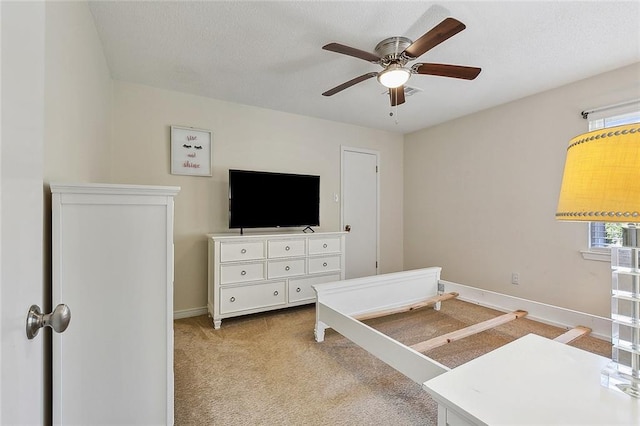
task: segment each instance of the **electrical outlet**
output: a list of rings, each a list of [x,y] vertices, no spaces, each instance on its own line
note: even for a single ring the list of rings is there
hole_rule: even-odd
[[[513,272],[512,275],[511,279],[511,283],[514,285],[519,285],[519,273]]]

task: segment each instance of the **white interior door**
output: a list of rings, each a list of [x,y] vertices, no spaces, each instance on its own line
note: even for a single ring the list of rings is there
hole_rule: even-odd
[[[27,340],[25,328],[27,312],[32,303],[42,306],[43,294],[43,130],[44,120],[44,2],[0,2],[0,41],[2,46],[0,64],[0,322],[0,425],[40,425],[45,423],[44,404],[43,332],[31,340]]]
[[[342,228],[351,230],[346,238],[345,251],[345,274],[347,279],[374,275],[378,274],[379,240],[379,189],[378,170],[379,154],[375,151],[353,148],[342,147]]]

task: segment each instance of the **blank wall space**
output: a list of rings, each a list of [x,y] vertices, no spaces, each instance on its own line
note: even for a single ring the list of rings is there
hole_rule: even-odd
[[[414,133],[405,137],[404,238],[405,269],[437,265],[443,267],[442,278],[468,285],[603,316],[609,316],[610,271],[608,263],[583,260],[579,251],[587,247],[587,225],[578,223],[558,223],[554,216],[561,182],[567,143],[573,136],[587,131],[587,122],[578,114],[584,109],[640,97],[637,77],[640,73],[640,63]],[[511,272],[520,273],[520,285],[511,285]]]

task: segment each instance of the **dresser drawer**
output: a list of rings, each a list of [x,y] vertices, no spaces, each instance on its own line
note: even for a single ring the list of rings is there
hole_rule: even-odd
[[[312,287],[312,285],[340,280],[340,274],[333,274],[329,275],[300,278],[293,278],[289,280],[288,295],[289,293],[289,303],[293,303],[307,300],[311,301],[315,300],[315,293]]]
[[[220,289],[220,310],[221,314],[226,314],[234,312],[277,306],[286,304],[285,281],[276,282],[246,286],[226,287]]]
[[[311,255],[315,254],[332,253],[341,252],[341,237],[326,237],[324,238],[309,238],[309,254]]]
[[[268,252],[268,258],[276,258],[296,256],[304,256],[306,252],[305,247],[305,239],[298,239],[296,240],[270,240],[267,242]]]
[[[299,258],[297,259],[290,259],[282,260],[268,261],[267,272],[268,279],[290,277],[288,276],[305,275],[305,258]]]
[[[265,279],[264,262],[258,262],[254,263],[228,264],[220,266],[220,283],[221,285],[254,281]]]
[[[309,258],[309,274],[325,272],[340,271],[341,269],[341,255],[336,255],[332,256],[313,257]]]
[[[246,241],[244,242],[220,242],[220,261],[223,262],[249,260],[265,259],[264,241]]]

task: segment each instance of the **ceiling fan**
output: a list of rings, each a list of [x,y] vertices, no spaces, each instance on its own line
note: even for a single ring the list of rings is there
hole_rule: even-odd
[[[415,63],[409,68],[405,67],[409,61],[414,60],[428,51],[466,28],[464,24],[453,18],[446,18],[414,42],[406,37],[392,37],[381,41],[374,49],[375,54],[337,43],[326,44],[322,49],[355,57],[382,66],[383,70],[379,72],[370,72],[343,83],[323,93],[322,96],[331,96],[356,84],[374,77],[384,86],[388,88],[391,106],[396,106],[405,102],[404,84],[408,81],[412,74],[432,75],[472,80],[476,78],[481,71],[481,68],[457,65],[429,63]]]

